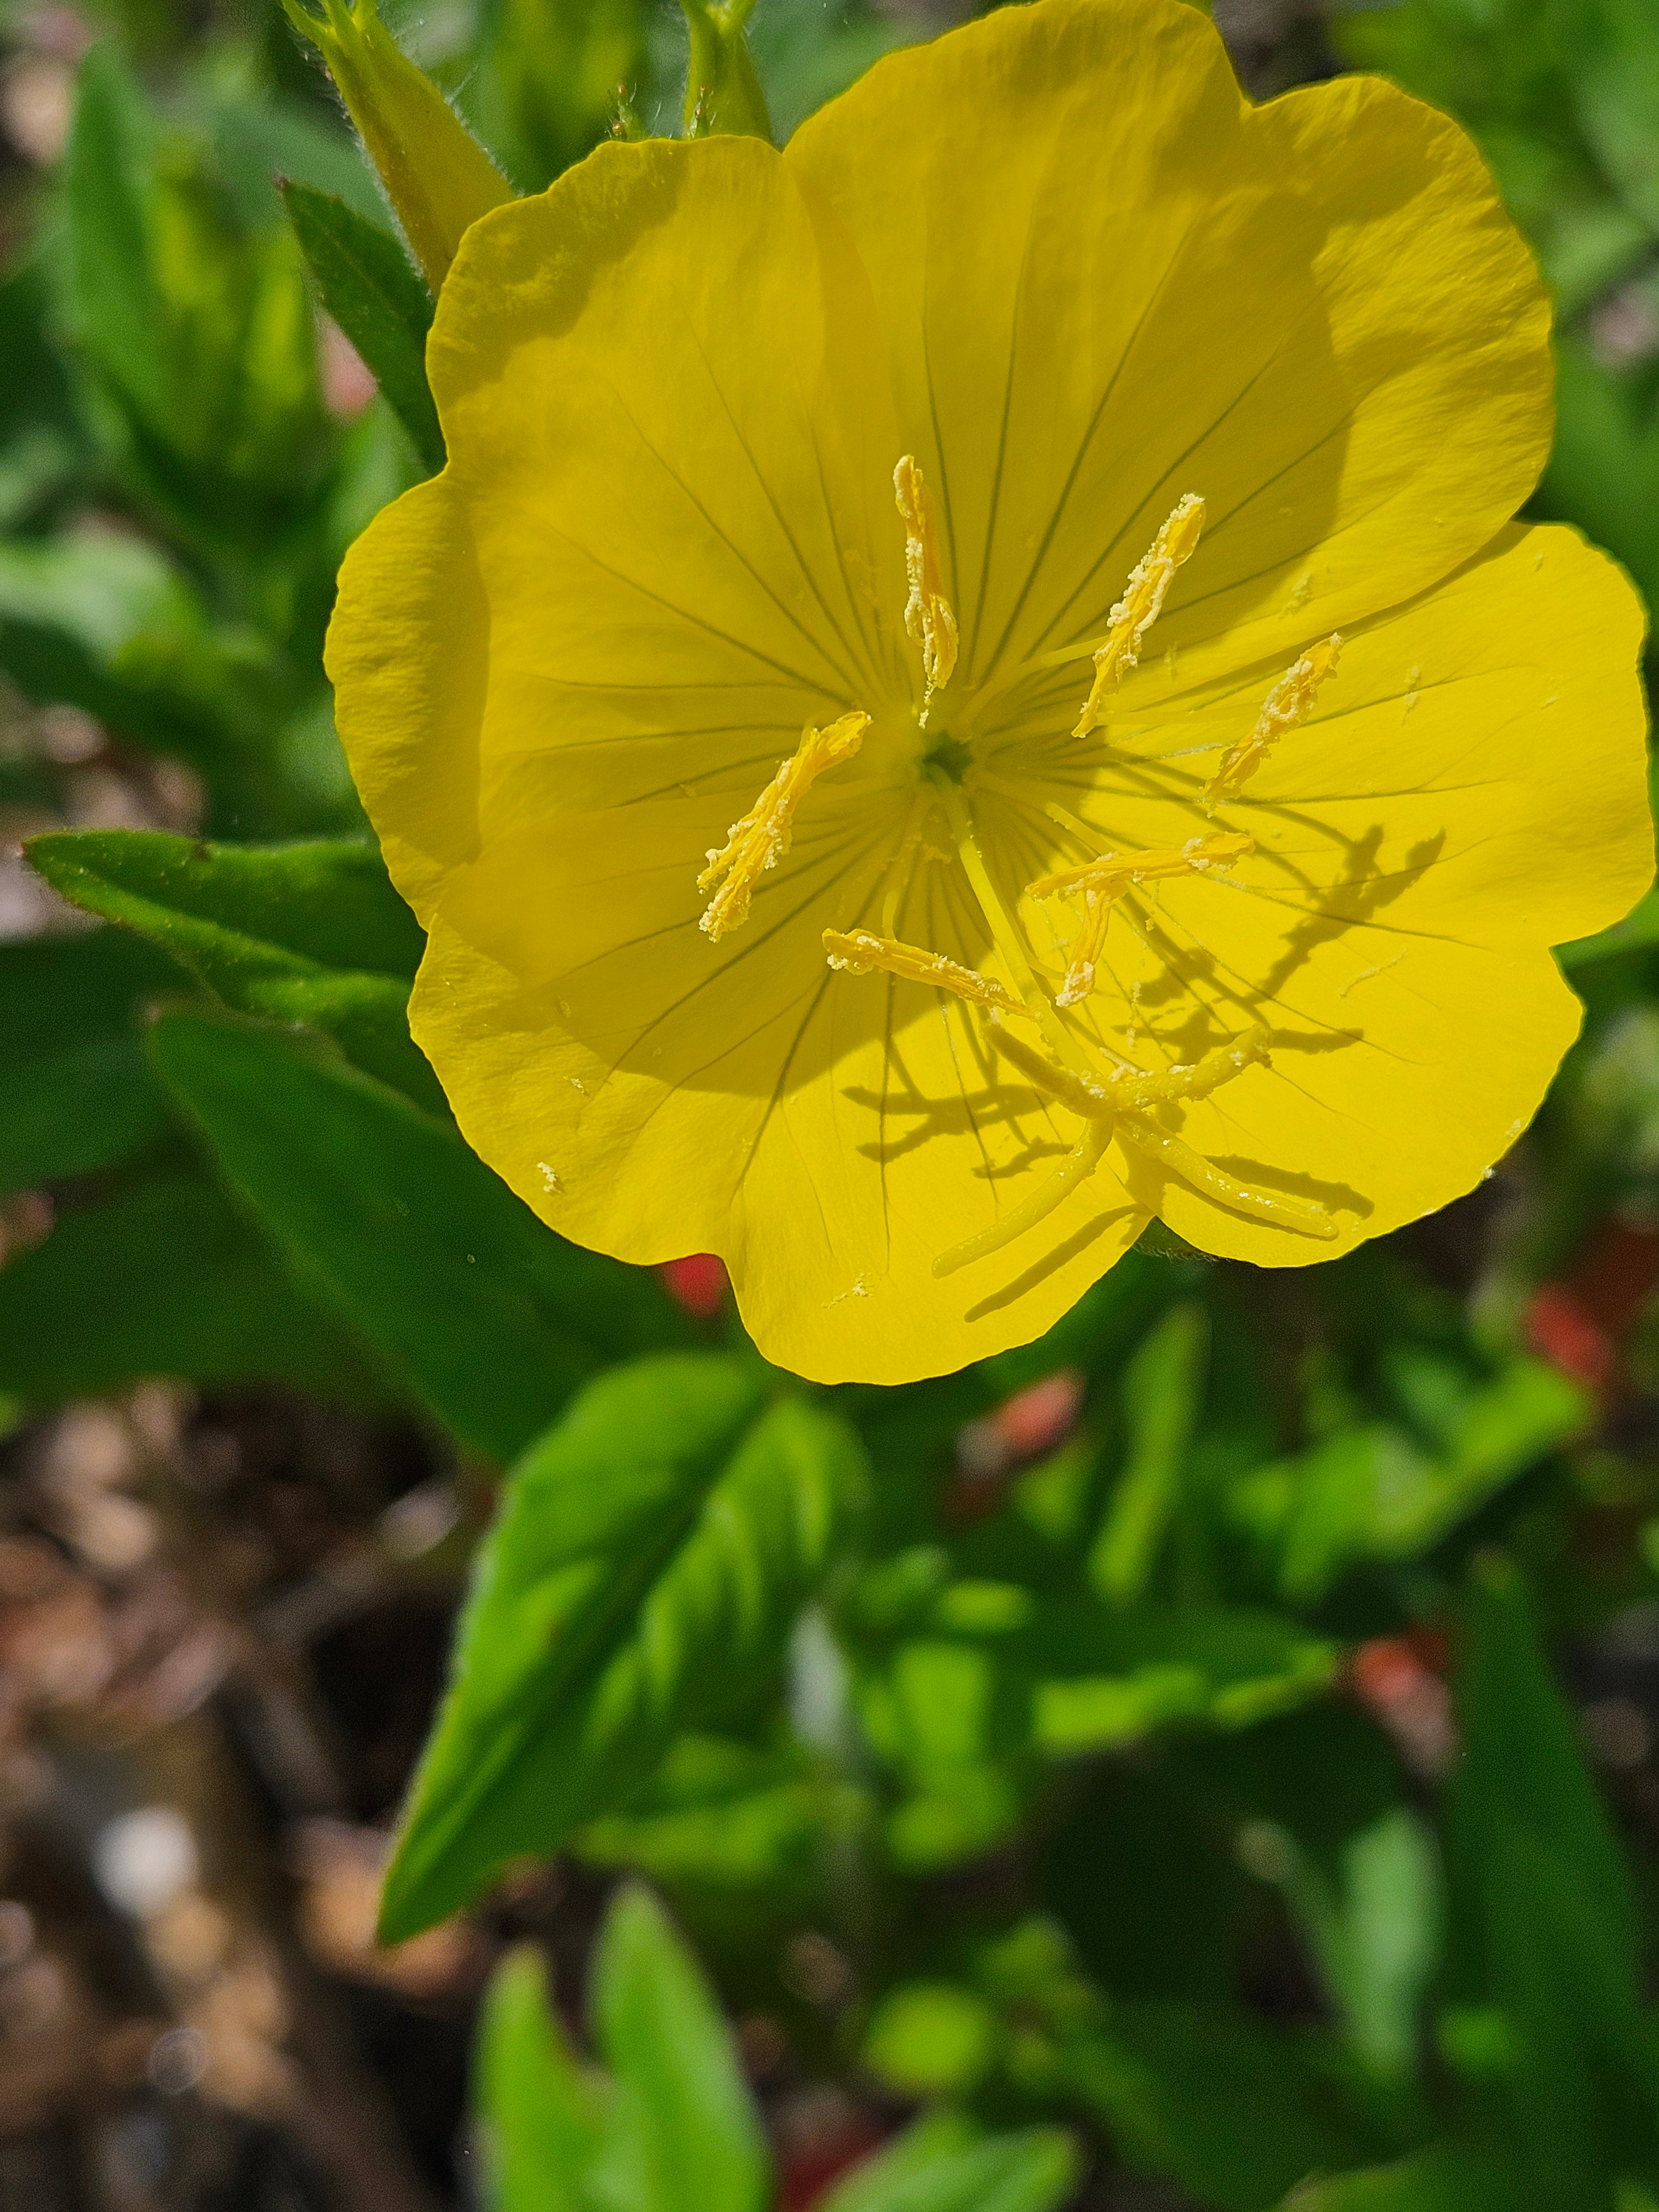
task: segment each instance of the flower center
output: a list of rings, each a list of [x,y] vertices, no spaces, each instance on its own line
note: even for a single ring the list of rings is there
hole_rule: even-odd
[[[1148,1072],[1079,1027],[1076,1012],[1091,996],[1114,909],[1148,883],[1225,872],[1256,848],[1255,837],[1239,831],[1196,836],[1168,848],[1102,852],[1029,882],[1025,896],[1050,904],[1067,963],[1057,988],[1045,988],[1039,960],[998,891],[981,852],[966,780],[974,760],[971,747],[941,733],[918,763],[918,783],[891,861],[879,928],[825,929],[821,939],[830,967],[852,976],[875,972],[935,988],[981,1012],[989,1045],[1047,1099],[1081,1120],[1080,1138],[1043,1184],[988,1229],[941,1254],[933,1265],[939,1276],[984,1258],[1026,1233],[1089,1177],[1110,1142],[1152,1162],[1218,1207],[1324,1240],[1340,1233],[1324,1206],[1239,1182],[1196,1151],[1160,1117],[1204,1098],[1269,1056],[1267,1031],[1255,1021],[1191,1063]],[[750,811],[732,826],[725,848],[710,850],[698,889],[714,893],[700,926],[714,941],[747,919],[755,886],[789,849],[795,813],[817,779],[856,755],[872,717],[854,708],[823,730],[811,727]],[[1072,735],[1082,738],[1098,728],[1162,610],[1175,575],[1196,550],[1206,514],[1203,500],[1189,493],[1176,504],[1110,611],[1103,640],[1043,659],[1048,665],[1091,653],[1094,679]],[[914,456],[902,456],[894,472],[896,501],[905,532],[908,592],[902,626],[920,653],[924,690],[917,723],[925,729],[933,698],[950,684],[957,660],[958,624],[945,589],[931,497]],[[959,865],[1004,973],[994,976],[896,937],[899,904],[915,865],[926,856]],[[1249,732],[1227,748],[1200,797],[1206,810],[1238,798],[1275,744],[1309,714],[1340,657],[1340,637],[1314,643],[1271,689]],[[1088,848],[1097,838],[1085,824],[1051,805],[1044,810]],[[1036,1024],[1036,1042],[1009,1031],[1008,1019]],[[929,843],[928,830],[942,820],[950,849]]]

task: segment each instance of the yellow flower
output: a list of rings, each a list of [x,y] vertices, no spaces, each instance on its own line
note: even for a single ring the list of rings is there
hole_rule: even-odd
[[[1578,1018],[1548,948],[1621,915],[1650,877],[1636,599],[1617,570],[1566,530],[1508,527],[1549,442],[1547,312],[1534,267],[1456,126],[1381,82],[1348,79],[1249,106],[1207,21],[1175,0],[1036,0],[884,61],[777,153],[753,139],[617,146],[470,230],[441,299],[429,360],[451,465],[380,518],[348,560],[330,651],[343,738],[395,876],[431,933],[412,1018],[472,1145],[558,1231],[636,1262],[717,1250],[761,1350],[812,1377],[902,1381],[1037,1334],[1158,1216],[1204,1250],[1278,1267],[1324,1259],[1472,1186],[1532,1115]]]

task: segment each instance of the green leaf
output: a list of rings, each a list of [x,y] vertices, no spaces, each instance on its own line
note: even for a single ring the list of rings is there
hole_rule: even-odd
[[[41,1246],[15,1257],[0,1272],[0,1389],[37,1401],[102,1394],[147,1376],[170,1376],[200,1383],[273,1382],[349,1403],[382,1402],[391,1395],[384,1381],[329,1319],[300,1293],[264,1240],[214,1185],[185,1170],[167,1170],[148,1177],[101,1203],[64,1213]]]
[[[1128,1454],[1110,1498],[1089,1565],[1091,1583],[1101,1595],[1120,1605],[1140,1597],[1146,1587],[1162,1540],[1178,1500],[1183,1464],[1198,1414],[1209,1325],[1202,1307],[1184,1304],[1171,1309],[1139,1348],[1124,1376],[1123,1397]]]
[[[1402,2087],[1411,2081],[1419,2052],[1424,1992],[1438,1964],[1442,1905],[1440,1866],[1433,1839],[1418,1816],[1406,1806],[1395,1806],[1342,1844],[1334,1881],[1287,1830],[1266,1823],[1255,1824],[1254,1870],[1279,1882],[1340,2013],[1350,2046],[1375,2080]]]
[[[180,988],[185,980],[168,958],[116,930],[0,945],[0,1192],[82,1175],[116,1163],[156,1139],[171,1121],[168,1100],[147,1063],[138,1029],[137,1003],[148,995]]]
[[[1516,2039],[1511,2119],[1528,2166],[1565,2206],[1601,2187],[1620,2168],[1644,2164],[1656,2150],[1654,2083],[1636,1981],[1641,1941],[1634,1898],[1620,1845],[1580,1754],[1572,1717],[1547,1673],[1517,1572],[1507,1561],[1491,1554],[1477,1565],[1468,1605],[1468,1650],[1457,1689],[1467,1747],[1451,1786],[1446,1819],[1459,1997],[1497,2005]]]
[[[1036,1680],[1031,1722],[1034,1741],[1048,1757],[1068,1757],[1118,1746],[1169,1723],[1188,1721],[1231,1729],[1297,1708],[1328,1688],[1337,1664],[1336,1649],[1287,1618],[1266,1612],[1216,1607],[1115,1613],[1079,1602],[1044,1605],[1028,1640],[1030,1661]]]
[[[1556,957],[1567,973],[1633,951],[1646,951],[1659,942],[1659,889],[1650,890],[1624,920],[1589,938],[1578,939],[1556,949]]]
[[[31,841],[27,854],[34,869],[70,903],[131,928],[172,955],[229,1006],[249,1014],[312,1026],[334,1036],[353,1062],[427,1106],[445,1110],[436,1079],[408,1035],[407,991],[423,944],[418,926],[390,884],[378,852],[368,843],[346,840],[271,847],[216,846],[162,832],[94,831],[51,833]]]
[[[429,472],[441,469],[447,458],[444,441],[425,373],[424,346],[433,313],[431,299],[398,241],[387,230],[330,195],[290,181],[283,186],[283,198],[303,253],[321,292],[324,304],[373,373]]]
[[[53,539],[0,542],[0,665],[34,702],[76,704],[131,741],[186,758],[210,775],[224,767],[228,752],[253,741],[260,727],[257,706],[270,690],[270,651],[253,631],[215,626],[194,586],[162,552],[131,533],[89,522]]]
[[[1231,1488],[1228,1504],[1235,1520],[1277,1556],[1278,1583],[1285,1597],[1302,1602],[1316,1601],[1357,1560],[1413,1559],[1440,1541],[1502,1488],[1582,1431],[1592,1410],[1585,1392],[1556,1369],[1534,1358],[1515,1358],[1486,1383],[1475,1384],[1455,1364],[1401,1346],[1386,1364],[1391,1380],[1428,1444],[1399,1425],[1379,1423],[1340,1431],[1296,1459],[1277,1462],[1240,1479]]]
[[[602,2142],[605,2105],[605,2087],[577,2065],[550,2003],[543,1959],[533,1947],[522,1946],[508,1953],[492,1976],[482,2008],[473,2063],[472,2102],[481,2136],[485,2172],[484,2199],[489,2212],[586,2212],[582,2180]]]
[[[126,471],[198,546],[262,545],[312,504],[324,480],[335,436],[321,406],[313,313],[296,242],[285,225],[237,220],[231,200],[203,160],[200,144],[172,133],[164,142],[139,89],[109,49],[95,49],[83,63],[64,170],[68,240],[64,258],[69,312],[104,430]]]
[[[13,251],[0,282],[0,529],[10,531],[30,520],[46,504],[73,486],[88,462],[86,437],[74,404],[66,365],[52,341],[52,302],[46,273],[44,253]]]
[[[592,1970],[589,2003],[595,2041],[616,2077],[616,2097],[592,2189],[596,2199],[629,2212],[763,2212],[771,2196],[770,2165],[760,2124],[720,2008],[696,1963],[651,1894],[631,1886],[617,1893],[599,1935]]]
[[[81,65],[73,124],[65,151],[64,185],[68,220],[68,276],[74,320],[82,342],[148,412],[159,412],[167,402],[169,362],[165,319],[152,271],[146,206],[151,153],[149,121],[140,94],[109,47],[94,47]]]
[[[807,1753],[793,1746],[769,1752],[729,1739],[693,1733],[678,1738],[645,1789],[631,1796],[625,1809],[585,1825],[569,1847],[590,1865],[634,1868],[665,1886],[721,1892],[808,1890],[827,1840],[854,1832],[865,1824],[868,1805],[861,1790],[824,1772]]]
[[[924,1632],[900,1636],[891,1650],[865,1656],[855,1681],[860,1718],[872,1745],[911,1792],[890,1824],[889,1846],[908,1865],[943,1865],[988,1849],[1014,1826],[1042,1763],[1118,1748],[1173,1724],[1236,1729],[1304,1705],[1328,1687],[1337,1661],[1336,1648],[1280,1616],[1238,1607],[1112,1609],[1088,1598],[1035,1593],[1012,1583],[957,1582],[934,1599]]]
[[[1446,2143],[1395,2164],[1320,2179],[1294,2191],[1284,2203],[1283,2212],[1525,2212],[1549,2203],[1540,2197],[1534,2182],[1498,2149]]]
[[[818,2203],[817,2212],[1055,2212],[1078,2185],[1079,2162],[1072,2137],[1058,2129],[1039,2127],[984,2137],[974,2124],[956,2114],[940,2112],[919,2121],[837,2183]]]
[[[149,1030],[150,1058],[207,1139],[228,1181],[254,1208],[307,1287],[379,1350],[464,1441],[507,1461],[555,1415],[580,1382],[605,1359],[639,1346],[684,1340],[685,1325],[651,1276],[565,1243],[544,1226],[472,1154],[455,1131],[345,1062],[324,1044],[209,1011],[179,1008],[163,1012]]]
[[[1309,2174],[1355,2164],[1368,2154],[1330,2084],[1304,2044],[1239,2010],[1191,2004],[1141,2003],[1113,2007],[1103,2026],[1088,2027],[1067,2040],[1063,2065],[1076,2092],[1109,2128],[1132,2166],[1172,2176],[1184,2191],[1221,2212],[1266,2212]]]
[[[890,1989],[878,2004],[865,2033],[860,2051],[861,2062],[887,2087],[902,2097],[969,2096],[988,2075],[1000,2055],[1002,2029],[992,2007],[975,1993],[952,1983],[914,1981]]]
[[[637,1361],[595,1381],[511,1475],[500,1519],[482,1552],[457,1644],[454,1680],[417,1776],[386,1893],[384,1926],[392,1939],[429,1923],[477,1890],[514,1856],[551,1853],[572,1827],[621,1805],[655,1768],[677,1732],[710,1724],[765,1680],[803,1604],[825,1571],[863,1475],[856,1440],[827,1410],[796,1399],[768,1403],[769,1374],[726,1358],[687,1356]]]

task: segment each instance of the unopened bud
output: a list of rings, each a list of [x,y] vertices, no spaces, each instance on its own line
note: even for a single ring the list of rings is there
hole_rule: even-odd
[[[379,17],[374,0],[324,0],[325,14],[313,14],[302,0],[283,0],[291,21],[321,52],[417,262],[434,294],[443,281],[465,230],[479,217],[514,197],[512,187],[454,113],[437,86],[399,50]]]
[[[690,32],[690,49],[684,117],[686,136],[696,137],[714,133],[755,136],[770,141],[772,130],[769,110],[748,46],[744,27],[755,0],[681,0]]]

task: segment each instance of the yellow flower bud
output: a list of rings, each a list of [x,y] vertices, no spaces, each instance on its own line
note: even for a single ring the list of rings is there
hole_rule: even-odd
[[[319,49],[362,140],[416,258],[434,294],[443,281],[465,231],[480,216],[514,197],[512,187],[453,112],[437,86],[399,50],[379,17],[374,0],[324,0],[325,14],[316,15],[299,0],[283,0],[291,21]]]

